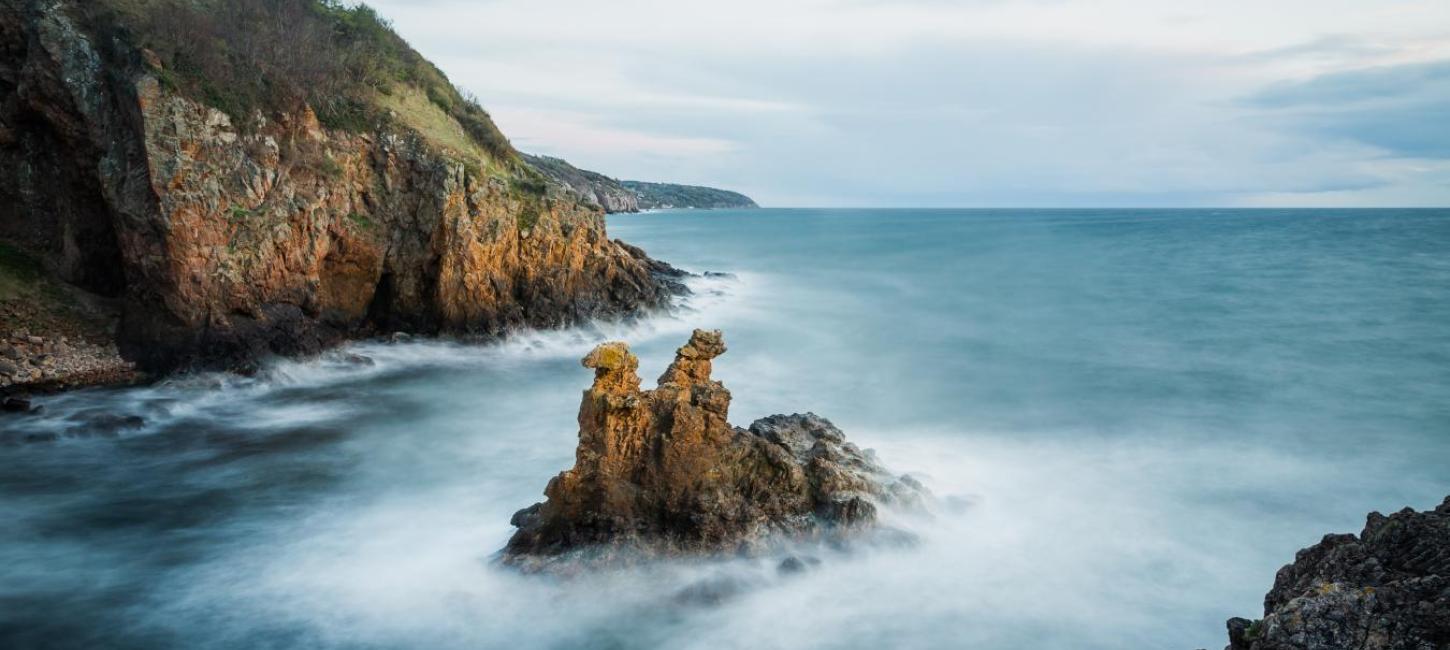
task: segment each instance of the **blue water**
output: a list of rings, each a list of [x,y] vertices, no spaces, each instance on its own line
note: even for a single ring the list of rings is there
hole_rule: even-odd
[[[1450,211],[917,210],[758,210],[611,216],[610,232],[686,269],[732,272],[733,278],[695,280],[696,296],[675,316],[518,337],[500,346],[472,347],[433,342],[352,347],[376,363],[359,367],[336,355],[309,362],[278,362],[257,378],[197,377],[139,389],[79,392],[45,399],[45,416],[0,423],[0,647],[671,648],[1221,648],[1224,618],[1257,615],[1275,570],[1325,533],[1358,530],[1367,511],[1435,506],[1450,487]],[[769,413],[811,410],[826,416],[897,471],[916,473],[942,500],[934,520],[909,522],[922,544],[832,557],[816,571],[784,580],[749,561],[660,567],[560,584],[512,575],[488,564],[509,533],[509,513],[536,500],[549,477],[572,462],[578,395],[590,380],[577,361],[600,338],[624,338],[642,355],[644,377],[654,377],[693,327],[722,328],[731,349],[715,366],[735,397],[731,418],[739,425]],[[671,596],[681,588],[720,575],[750,578],[751,589],[714,607],[678,605]],[[145,425],[99,436],[98,415],[141,414]]]

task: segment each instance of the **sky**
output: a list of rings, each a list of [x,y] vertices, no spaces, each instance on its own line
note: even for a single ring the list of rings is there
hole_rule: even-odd
[[[764,205],[837,207],[1450,206],[1450,0],[729,0],[370,0],[404,37],[483,103],[518,149],[555,156],[617,178],[711,185],[746,192]]]

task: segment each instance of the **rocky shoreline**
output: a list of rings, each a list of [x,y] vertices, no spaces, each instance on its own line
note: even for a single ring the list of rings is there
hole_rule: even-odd
[[[73,341],[64,336],[53,338],[31,335],[26,329],[11,333],[8,340],[0,341],[0,394],[6,397],[5,410],[10,412],[25,411],[22,398],[14,397],[29,391],[44,392],[88,386],[132,383],[144,377],[136,369],[135,365],[123,359],[114,344],[94,344],[83,340]]]

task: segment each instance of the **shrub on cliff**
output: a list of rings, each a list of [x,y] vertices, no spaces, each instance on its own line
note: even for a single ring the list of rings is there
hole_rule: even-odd
[[[461,127],[471,141],[496,161],[516,163],[517,154],[477,101],[460,93],[442,72],[416,52],[370,6],[346,4],[337,0],[104,0],[88,6],[93,24],[120,26],[119,35],[154,53],[161,81],[177,91],[229,114],[238,125],[245,125],[256,110],[268,114],[290,113],[305,104],[311,106],[326,127],[363,132],[391,119],[396,107],[384,107],[380,99],[400,92],[416,92]]]

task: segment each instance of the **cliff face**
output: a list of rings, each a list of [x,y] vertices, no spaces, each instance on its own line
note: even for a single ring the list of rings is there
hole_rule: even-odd
[[[1299,551],[1293,563],[1282,568],[1265,600],[1265,618],[1255,622],[1239,618],[1229,620],[1230,650],[1337,650],[1347,648],[1374,650],[1437,650],[1450,647],[1450,496],[1432,511],[1418,512],[1408,508],[1390,516],[1372,513],[1360,535],[1327,535],[1318,545]]]
[[[190,364],[236,364],[266,353],[306,353],[348,336],[397,330],[495,335],[518,326],[548,327],[662,305],[668,293],[650,271],[650,259],[607,238],[602,214],[524,167],[511,152],[482,154],[447,116],[408,104],[407,87],[391,97],[399,112],[414,110],[428,119],[402,119],[350,131],[324,128],[307,106],[286,113],[254,113],[243,123],[174,89],[158,57],[81,17],[85,5],[50,0],[0,0],[0,236],[43,255],[61,277],[100,295],[119,297],[124,309],[118,337],[123,352],[149,368],[164,369]]]
[[[838,540],[877,528],[877,504],[921,505],[926,492],[914,479],[891,477],[871,456],[845,441],[843,434],[827,421],[814,415],[774,416],[755,422],[748,430],[732,427],[727,420],[731,393],[711,378],[712,360],[726,350],[720,332],[696,331],[652,390],[640,390],[637,359],[622,342],[602,344],[582,361],[596,372],[593,386],[584,393],[579,415],[580,432],[575,465],[548,483],[547,501],[518,512],[512,521],[519,529],[505,549],[503,562],[530,571],[574,571],[584,568],[625,564],[644,558],[695,555],[732,555],[764,551],[784,541]]]

